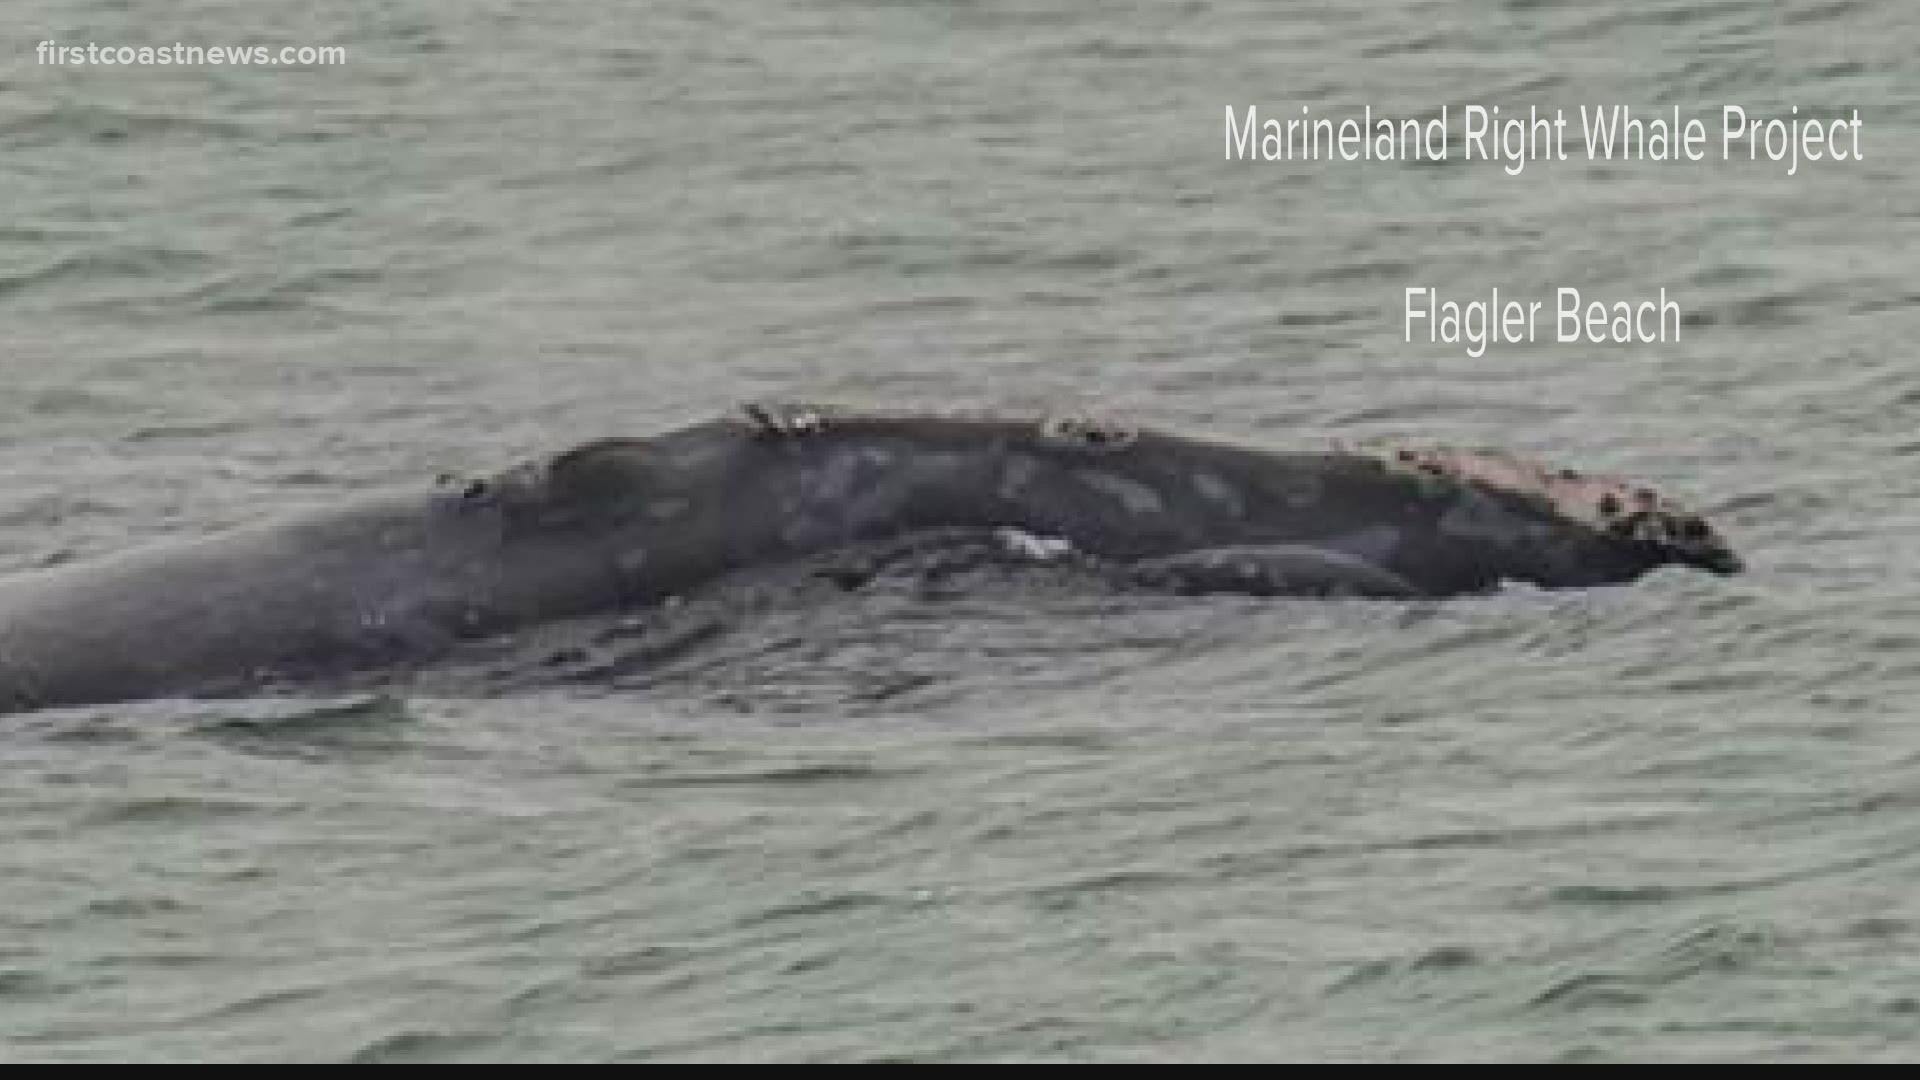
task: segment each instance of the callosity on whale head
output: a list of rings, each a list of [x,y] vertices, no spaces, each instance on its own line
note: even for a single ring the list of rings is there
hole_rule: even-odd
[[[1390,467],[1537,500],[1557,516],[1626,543],[1642,546],[1657,560],[1729,576],[1744,571],[1745,564],[1722,534],[1702,516],[1644,485],[1620,477],[1552,468],[1498,450],[1416,446],[1403,444],[1374,444],[1351,448],[1377,456]]]

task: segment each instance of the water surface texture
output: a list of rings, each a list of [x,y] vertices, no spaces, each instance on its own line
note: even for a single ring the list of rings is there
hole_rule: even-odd
[[[385,483],[499,466],[596,435],[645,434],[762,396],[929,408],[1085,409],[1276,446],[1378,436],[1503,446],[1560,463],[1639,476],[1713,514],[1754,568],[1736,580],[1666,571],[1630,588],[1403,606],[1118,596],[1049,579],[754,589],[628,663],[489,684],[485,664],[379,694],[76,710],[0,722],[0,1059],[1910,1059],[1920,1044],[1920,457],[1912,344],[1920,332],[1920,11],[1899,3],[1253,3],[506,0],[17,2],[0,62],[0,569],[16,570],[318,505]],[[1741,163],[1490,166],[1223,162],[1223,108],[1428,116],[1442,104],[1779,112],[1862,113],[1864,161],[1799,173]],[[1541,292],[1563,283],[1609,298],[1669,289],[1688,313],[1678,344],[1462,349],[1401,340],[1404,287]],[[344,45],[343,67],[74,68],[36,65],[38,42]]]

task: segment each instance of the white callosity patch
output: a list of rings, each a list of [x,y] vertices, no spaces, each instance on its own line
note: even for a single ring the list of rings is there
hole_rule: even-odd
[[[811,407],[781,403],[754,403],[742,405],[742,411],[760,434],[776,437],[792,437],[816,434],[825,430],[826,422],[821,411]]]
[[[1095,417],[1073,415],[1050,416],[1042,420],[1040,430],[1042,438],[1053,444],[1105,451],[1123,449],[1133,444],[1138,438],[1138,431],[1130,425]]]

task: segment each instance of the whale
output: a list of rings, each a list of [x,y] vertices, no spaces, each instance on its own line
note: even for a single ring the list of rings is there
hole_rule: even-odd
[[[668,603],[740,573],[893,538],[964,528],[1001,536],[1009,559],[1070,560],[1132,584],[1197,595],[1220,592],[1385,602],[1482,595],[1516,583],[1556,589],[1626,585],[1663,566],[1732,575],[1745,567],[1721,533],[1701,515],[1630,479],[1552,468],[1503,451],[1385,443],[1276,448],[1146,428],[1093,416],[968,416],[762,402],[649,435],[600,438],[465,478],[448,476],[366,492],[321,508],[0,577],[0,711],[240,694],[335,673],[430,660],[459,644],[553,622]]]

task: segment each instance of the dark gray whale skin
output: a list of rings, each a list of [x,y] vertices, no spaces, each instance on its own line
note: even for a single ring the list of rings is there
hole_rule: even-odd
[[[1263,450],[1093,423],[845,414],[799,406],[766,406],[644,438],[599,441],[479,480],[376,493],[314,514],[0,579],[0,712],[159,697],[212,695],[429,657],[460,641],[682,595],[729,573],[922,530],[1009,527],[1070,542],[1078,558],[1139,570],[1142,579],[1203,590],[1257,578],[1264,590],[1443,597],[1488,591],[1509,580],[1553,588],[1624,584],[1663,564],[1733,572],[1740,563],[1700,519],[1666,514],[1663,529],[1619,529],[1570,518],[1546,498],[1397,464],[1376,452]]]

